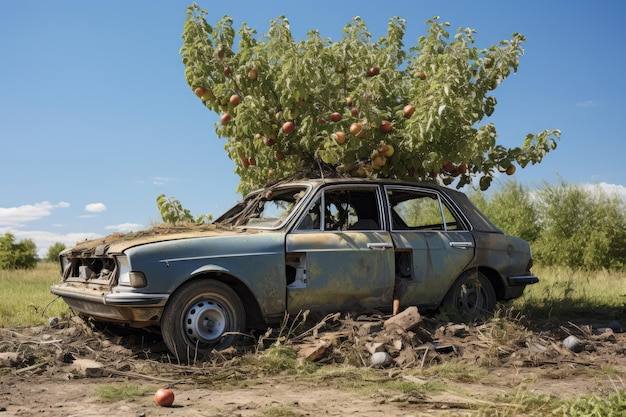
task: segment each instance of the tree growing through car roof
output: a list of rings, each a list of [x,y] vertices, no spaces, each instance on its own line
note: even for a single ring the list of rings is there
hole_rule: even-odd
[[[487,190],[496,171],[514,174],[516,165],[522,167],[540,162],[547,153],[555,148],[560,135],[559,129],[527,134],[518,147],[507,148],[497,142],[498,133],[494,124],[484,120],[494,113],[497,102],[493,92],[508,76],[517,71],[525,40],[523,35],[514,32],[510,39],[484,49],[475,47],[475,30],[463,27],[451,36],[447,23],[436,17],[427,21],[427,33],[409,48],[404,47],[405,20],[396,16],[389,20],[387,35],[374,42],[364,21],[357,17],[344,27],[342,40],[332,41],[311,30],[303,40],[294,40],[287,18],[282,16],[271,21],[268,33],[260,36],[243,22],[236,33],[231,17],[225,16],[211,26],[206,19],[207,12],[194,3],[187,10],[181,53],[188,85],[206,107],[220,116],[215,132],[226,141],[225,150],[236,165],[235,172],[242,178],[238,190],[244,193],[282,178],[298,175],[341,175],[400,178],[417,181],[430,180],[461,188],[477,177],[481,189]]]

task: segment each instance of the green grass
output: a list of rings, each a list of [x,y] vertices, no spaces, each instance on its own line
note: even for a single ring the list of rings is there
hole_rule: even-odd
[[[570,268],[558,267],[539,267],[533,267],[533,273],[540,277],[540,282],[526,287],[524,295],[513,303],[514,307],[522,312],[529,318],[547,318],[556,317],[562,319],[567,319],[580,317],[613,320],[626,320],[626,272],[601,270],[594,271],[574,270]]]
[[[106,402],[129,401],[134,401],[136,398],[154,394],[156,392],[156,388],[152,386],[144,386],[131,384],[125,383],[127,384],[107,384],[98,386],[94,391],[94,396],[98,398],[99,401]]]
[[[60,281],[59,266],[55,263],[46,262],[38,264],[37,268],[30,270],[0,270],[0,317],[0,327],[47,325],[49,317],[64,317],[69,314],[69,309],[65,303],[50,293],[50,286]]]

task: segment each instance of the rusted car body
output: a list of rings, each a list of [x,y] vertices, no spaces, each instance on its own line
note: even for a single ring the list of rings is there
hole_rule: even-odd
[[[375,309],[390,313],[395,300],[401,306],[416,306],[424,310],[446,306],[471,314],[494,311],[497,301],[519,297],[526,286],[539,281],[531,272],[532,260],[529,244],[522,239],[505,235],[480,212],[463,193],[432,184],[360,179],[317,179],[282,183],[251,194],[211,224],[165,232],[159,229],[83,242],[63,252],[60,257],[62,281],[51,288],[52,293],[59,295],[76,311],[100,321],[124,323],[134,327],[158,326],[171,352],[183,359],[196,358],[231,345],[242,331],[279,322],[286,313],[295,314],[303,310],[327,312]]]

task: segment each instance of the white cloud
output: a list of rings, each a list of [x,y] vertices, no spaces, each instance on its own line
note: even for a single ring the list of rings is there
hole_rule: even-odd
[[[126,233],[132,231],[143,230],[144,226],[140,224],[130,223],[124,223],[122,224],[106,226],[105,229],[123,233]]]
[[[90,203],[85,206],[85,210],[91,213],[98,213],[102,212],[106,210],[106,206],[102,203]]]
[[[63,202],[53,204],[47,201],[40,202],[30,205],[24,205],[17,207],[4,208],[0,206],[0,226],[22,227],[24,223],[32,222],[51,215],[52,210],[56,208],[65,208],[69,207],[69,203]]]
[[[583,188],[591,192],[595,191],[598,187],[603,191],[610,196],[619,196],[622,200],[626,201],[626,187],[622,185],[618,184],[610,184],[605,182],[601,182],[596,184],[596,183],[592,184],[588,183],[582,184]]]

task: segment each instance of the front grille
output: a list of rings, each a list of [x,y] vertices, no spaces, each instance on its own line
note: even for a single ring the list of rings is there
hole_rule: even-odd
[[[101,257],[97,258],[75,258],[66,263],[69,266],[65,269],[63,279],[70,281],[93,282],[100,282],[104,281],[109,282],[114,275],[116,268],[116,263],[113,258]]]

